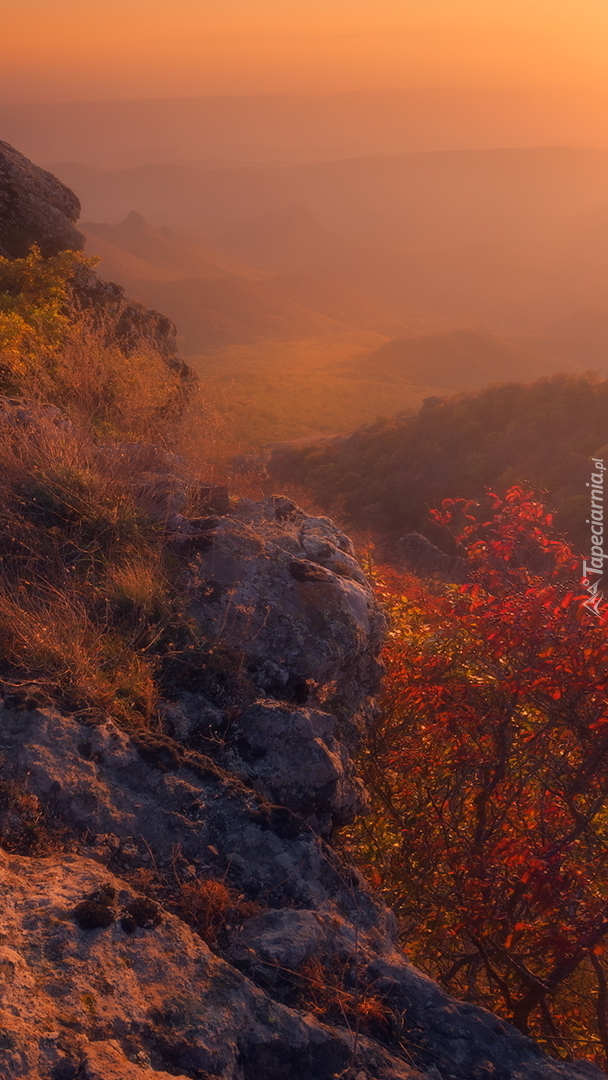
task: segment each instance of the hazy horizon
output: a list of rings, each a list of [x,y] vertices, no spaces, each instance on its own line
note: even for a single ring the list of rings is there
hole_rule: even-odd
[[[26,0],[4,18],[0,54],[0,136],[38,164],[51,169],[80,197],[90,252],[102,255],[101,274],[122,283],[131,295],[173,317],[188,355],[217,356],[238,382],[255,377],[260,409],[286,355],[311,376],[296,396],[308,391],[313,414],[328,408],[326,425],[338,424],[332,401],[348,383],[354,395],[348,423],[359,421],[367,409],[391,407],[391,379],[403,383],[403,404],[426,392],[473,385],[470,381],[526,375],[590,362],[604,370],[608,349],[608,122],[608,7],[596,0],[495,0],[317,0],[175,0],[110,0],[98,7],[71,0]],[[439,335],[416,357],[398,342],[412,334]],[[375,389],[360,381],[359,363],[385,372]],[[267,407],[276,416],[289,408],[285,395]],[[551,329],[562,319],[574,319],[569,330]],[[466,339],[448,337],[464,328],[475,333]],[[426,381],[418,363],[430,366]]]
[[[575,93],[563,101],[551,92],[522,88],[479,89],[451,87],[421,87],[402,90],[338,91],[332,93],[225,95],[116,100],[21,103],[0,102],[0,135],[42,166],[67,161],[113,168],[168,161],[194,162],[210,165],[234,162],[268,164],[331,160],[350,157],[441,150],[508,149],[545,147],[608,148],[608,93],[600,116],[589,111]]]

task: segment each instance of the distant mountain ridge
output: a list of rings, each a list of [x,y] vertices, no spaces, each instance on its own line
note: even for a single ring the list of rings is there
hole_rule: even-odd
[[[354,91],[314,94],[272,94],[82,102],[0,103],[0,125],[6,138],[36,161],[74,161],[111,167],[126,167],[160,161],[199,161],[210,165],[233,162],[296,163],[402,151],[559,145],[603,145],[608,134],[603,124],[587,114],[580,97],[571,90],[561,96],[545,89],[485,88],[483,92],[470,88],[449,86],[380,91]]]
[[[543,147],[535,149],[451,151],[391,154],[291,165],[247,165],[207,169],[172,161],[116,171],[69,163],[53,165],[55,173],[80,192],[87,218],[118,221],[135,206],[148,220],[202,238],[260,268],[280,272],[290,270],[326,278],[336,278],[403,317],[422,309],[444,318],[489,320],[496,326],[538,325],[588,307],[602,307],[608,290],[608,246],[602,240],[608,200],[608,150]]]
[[[355,376],[365,370],[375,380],[398,382],[408,381],[414,384],[432,384],[450,391],[480,389],[490,383],[516,379],[527,380],[568,370],[583,372],[583,366],[568,358],[550,353],[550,342],[538,337],[514,339],[507,336],[501,337],[474,329],[458,329],[450,331],[405,338],[396,338],[379,347],[366,356],[343,365],[343,370]]]
[[[87,240],[87,252],[101,256],[102,272],[123,284],[142,302],[169,312],[178,327],[183,346],[189,353],[206,352],[228,344],[249,344],[260,340],[288,341],[343,331],[345,326],[390,333],[408,325],[342,282],[319,281],[300,274],[277,274],[253,269],[241,260],[184,237],[167,228],[153,229],[140,214],[132,210],[123,221],[115,225],[85,222],[81,226]]]

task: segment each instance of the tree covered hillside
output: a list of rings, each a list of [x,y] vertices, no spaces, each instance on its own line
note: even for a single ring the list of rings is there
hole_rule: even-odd
[[[589,456],[608,453],[608,382],[592,372],[581,376],[561,373],[529,384],[513,383],[491,386],[479,392],[428,398],[417,414],[382,420],[345,438],[299,447],[277,449],[271,458],[270,471],[283,479],[289,478],[308,487],[323,505],[342,508],[357,524],[398,532],[417,529],[428,534],[427,508],[452,495],[479,497],[487,486],[503,491],[519,481],[546,492],[548,502],[556,512],[556,526],[578,543],[585,543],[586,489]]]

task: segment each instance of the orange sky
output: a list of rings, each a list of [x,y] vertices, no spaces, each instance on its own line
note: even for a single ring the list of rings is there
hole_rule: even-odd
[[[602,94],[608,89],[608,0],[20,0],[20,4],[3,5],[0,47],[0,101],[89,100],[279,92],[304,92],[442,85],[477,86],[563,86],[584,84]]]

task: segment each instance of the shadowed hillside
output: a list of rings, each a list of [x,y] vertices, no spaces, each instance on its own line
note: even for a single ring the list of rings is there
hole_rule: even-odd
[[[541,338],[515,339],[493,335],[475,330],[456,330],[445,333],[394,339],[360,359],[343,365],[342,370],[344,377],[360,375],[366,372],[368,378],[398,386],[407,383],[419,385],[425,382],[451,391],[478,388],[493,382],[511,379],[530,379],[559,370],[582,370],[581,365],[558,355],[551,355],[549,342]]]
[[[561,374],[529,384],[514,383],[492,386],[476,393],[429,398],[418,412],[408,417],[380,421],[349,436],[313,445],[276,449],[268,466],[274,478],[291,479],[306,486],[324,506],[342,509],[357,524],[398,535],[414,528],[436,538],[435,528],[429,525],[428,508],[437,506],[446,497],[480,498],[487,487],[503,492],[517,482],[547,492],[552,508],[557,511],[556,524],[579,544],[588,544],[588,497],[586,485],[590,457],[608,455],[608,381],[592,375],[581,376]]]

